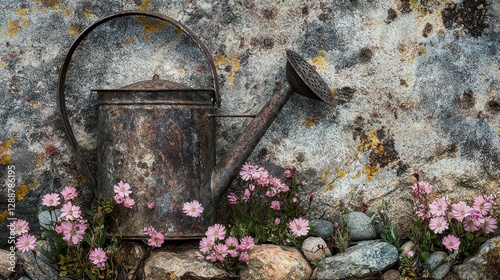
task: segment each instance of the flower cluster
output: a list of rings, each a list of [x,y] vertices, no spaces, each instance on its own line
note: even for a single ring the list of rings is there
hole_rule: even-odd
[[[424,249],[432,251],[434,247],[444,246],[449,252],[463,252],[467,254],[474,247],[488,234],[494,232],[497,227],[497,222],[489,213],[495,203],[496,198],[494,195],[484,196],[482,195],[475,197],[474,201],[471,206],[464,202],[452,203],[448,197],[441,197],[431,200],[430,195],[433,190],[433,186],[426,181],[420,181],[411,186],[411,192],[417,205],[414,214],[418,217],[415,221],[417,225],[415,229],[420,232],[420,236],[414,236],[416,240]],[[441,240],[440,244],[433,244],[431,240]],[[431,230],[428,233],[427,228]]]
[[[144,228],[143,232],[149,235],[149,239],[147,240],[147,244],[152,247],[161,247],[161,246],[164,242],[165,236],[161,233],[155,230],[154,227],[150,226],[145,228]]]
[[[226,239],[226,230],[224,226],[220,224],[214,224],[208,228],[205,234],[206,236],[200,241],[199,245],[198,260],[206,260],[213,263],[216,263],[229,272],[233,272],[239,268],[242,263],[247,264],[249,260],[248,252],[253,248],[255,244],[253,238],[249,236],[244,237],[239,239],[229,235]]]
[[[10,236],[19,236],[16,242],[16,248],[22,252],[26,252],[35,249],[36,245],[36,237],[28,233],[29,229],[29,223],[22,219],[18,219],[11,222],[8,226],[10,230]]]
[[[246,185],[241,195],[231,192],[228,196],[228,203],[231,207],[231,223],[235,226],[231,228],[231,233],[236,236],[250,235],[255,237],[256,242],[268,242],[276,244],[286,245],[293,244],[298,245],[302,239],[310,232],[309,221],[303,218],[307,211],[302,211],[299,195],[299,188],[306,185],[306,182],[297,180],[297,170],[293,167],[286,169],[284,172],[285,182],[270,175],[269,172],[262,167],[245,163],[242,167],[239,173],[241,179]],[[315,194],[316,193],[312,193],[309,198],[309,206]]]
[[[105,251],[100,247],[98,248],[92,249],[89,255],[89,259],[95,266],[100,268],[105,266],[108,257]]]
[[[132,208],[132,207],[135,203],[134,199],[130,198],[130,196],[129,195],[133,192],[130,190],[130,186],[128,183],[124,183],[121,181],[116,185],[114,187],[114,192],[115,194],[114,199],[117,204],[123,204],[127,208]],[[153,208],[155,204],[149,205],[148,203],[148,208]]]

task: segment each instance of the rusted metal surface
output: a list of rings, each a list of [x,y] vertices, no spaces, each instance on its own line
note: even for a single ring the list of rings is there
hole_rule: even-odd
[[[212,167],[215,163],[215,120],[207,116],[215,111],[212,105],[213,91],[181,89],[173,90],[146,90],[122,89],[120,90],[98,90],[98,129],[97,133],[98,173],[97,179],[99,195],[108,196],[112,195],[117,176],[130,184],[134,191],[132,198],[136,201],[133,210],[117,206],[116,218],[120,220],[119,229],[125,238],[144,238],[143,228],[151,225],[164,234],[167,239],[186,239],[203,237],[204,230],[199,228],[196,220],[183,214],[182,209],[183,203],[196,199],[205,206],[203,220],[206,226],[214,222],[214,205],[211,201],[210,179]],[[150,199],[156,202],[154,209],[146,207]]]

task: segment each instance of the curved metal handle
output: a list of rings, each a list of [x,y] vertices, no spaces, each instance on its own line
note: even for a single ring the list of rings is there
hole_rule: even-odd
[[[195,42],[202,52],[211,69],[214,89],[214,98],[213,100],[214,106],[219,107],[221,102],[216,68],[211,56],[207,49],[195,34],[191,32],[188,28],[179,22],[167,16],[157,13],[145,11],[131,10],[117,12],[100,19],[85,29],[73,43],[70,48],[67,54],[63,64],[59,78],[58,89],[58,104],[66,133],[71,146],[76,154],[77,160],[80,164],[91,185],[96,185],[95,179],[83,158],[81,151],[75,137],[71,126],[68,119],[65,98],[65,86],[66,74],[73,54],[78,46],[85,37],[89,33],[99,25],[112,19],[124,16],[148,16],[169,22],[177,27],[185,33]]]

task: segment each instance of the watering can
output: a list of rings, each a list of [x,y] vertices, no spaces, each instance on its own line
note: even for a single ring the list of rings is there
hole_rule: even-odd
[[[132,209],[117,206],[117,217],[120,221],[117,229],[125,239],[140,239],[147,238],[142,229],[151,225],[168,239],[197,239],[204,236],[204,229],[215,222],[215,205],[237,174],[240,167],[249,156],[284,105],[293,93],[297,92],[308,97],[321,100],[335,107],[337,103],[325,82],[305,60],[292,50],[286,50],[287,59],[286,72],[288,85],[278,91],[249,124],[226,155],[216,162],[215,123],[216,110],[221,104],[216,68],[210,54],[200,40],[186,26],[167,16],[152,12],[134,10],[114,13],[104,17],[85,29],[71,46],[62,66],[58,87],[58,104],[67,136],[81,168],[90,184],[97,187],[97,192],[104,197],[112,196],[117,174],[132,187],[135,204]],[[64,94],[66,74],[72,55],[85,36],[97,26],[112,19],[124,16],[146,16],[169,22],[184,32],[197,44],[211,69],[213,89],[194,89],[182,84],[161,79],[155,75],[153,79],[135,83],[118,89],[94,90],[98,96],[97,153],[97,181],[93,176],[85,162],[68,119]],[[182,212],[183,203],[197,199],[204,207],[200,225]],[[147,203],[152,200],[156,203],[153,209],[147,208]]]

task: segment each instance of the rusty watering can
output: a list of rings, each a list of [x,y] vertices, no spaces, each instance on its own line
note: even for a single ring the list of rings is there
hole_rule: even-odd
[[[295,52],[288,50],[286,72],[289,86],[279,91],[254,118],[226,155],[216,163],[215,126],[216,110],[221,104],[216,68],[210,54],[198,38],[186,27],[174,19],[157,13],[142,11],[123,11],[106,16],[85,29],[71,46],[63,64],[59,80],[58,91],[59,107],[65,129],[78,161],[90,184],[96,186],[98,193],[104,197],[112,196],[117,174],[132,186],[135,208],[117,212],[120,220],[118,228],[123,238],[134,239],[146,238],[142,228],[150,226],[165,234],[166,239],[190,239],[203,237],[205,231],[190,218],[184,215],[182,209],[183,203],[197,199],[205,208],[201,221],[205,227],[215,222],[215,202],[219,200],[272,122],[293,93],[298,92],[308,97],[322,100],[335,107],[336,102],[325,82],[310,65]],[[64,95],[66,74],[72,55],[85,36],[100,24],[120,16],[146,16],[166,21],[174,25],[185,33],[197,44],[211,69],[213,89],[194,89],[185,85],[160,79],[156,76],[151,80],[139,82],[116,90],[95,90],[98,96],[97,159],[97,183],[84,160],[68,119]],[[146,206],[151,199],[157,204],[152,210]]]

